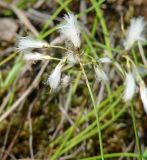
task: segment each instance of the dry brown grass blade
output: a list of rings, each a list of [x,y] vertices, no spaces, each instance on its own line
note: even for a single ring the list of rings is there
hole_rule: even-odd
[[[24,25],[36,36],[38,35],[38,32],[35,27],[34,27],[26,16],[24,12],[13,5],[10,6],[13,11]]]

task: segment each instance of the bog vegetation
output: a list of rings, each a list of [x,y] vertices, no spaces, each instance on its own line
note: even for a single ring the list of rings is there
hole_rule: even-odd
[[[20,158],[60,160],[71,159],[93,160],[100,159],[137,159],[142,160],[147,158],[146,144],[147,96],[146,78],[147,74],[146,45],[147,39],[146,35],[147,29],[147,23],[145,17],[134,12],[130,15],[131,9],[125,10],[129,3],[131,3],[132,8],[136,8],[131,0],[127,3],[122,3],[100,0],[82,1],[78,2],[69,0],[63,1],[59,0],[51,4],[47,1],[26,1],[22,0],[14,4],[2,3],[2,15],[11,18],[16,24],[16,18],[19,23],[19,27],[14,34],[14,40],[10,44],[6,41],[1,47],[0,76],[0,100],[1,104],[0,111],[0,153],[1,159],[22,159]],[[38,20],[31,18],[34,14],[38,15]],[[52,7],[54,8],[46,13],[46,8]],[[41,17],[47,18],[41,23],[35,21],[41,21]],[[116,9],[111,10],[115,5]],[[123,14],[118,14],[120,10]],[[31,12],[29,9],[31,5]]]

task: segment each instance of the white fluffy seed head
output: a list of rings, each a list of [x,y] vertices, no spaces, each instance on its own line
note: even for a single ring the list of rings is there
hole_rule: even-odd
[[[80,31],[77,19],[76,18],[72,13],[69,13],[64,16],[64,20],[63,24],[60,25],[59,29],[60,33],[64,36],[74,44],[75,48],[79,48],[81,44],[80,35]]]
[[[101,58],[98,60],[102,63],[111,63],[113,61],[108,57],[103,57],[105,58]]]
[[[109,81],[108,77],[104,71],[98,66],[95,67],[96,78],[99,82],[100,81],[105,84]]]
[[[147,115],[147,88],[145,86],[144,82],[142,82],[138,85],[140,85],[140,94],[141,98],[144,108],[144,109]]]
[[[132,99],[135,93],[136,84],[135,81],[133,74],[130,72],[126,74],[125,84],[125,88],[124,95],[123,97],[124,101],[128,101]]]
[[[61,79],[61,82],[63,87],[67,87],[69,85],[70,81],[70,76],[67,75],[65,76]]]
[[[78,63],[78,61],[76,57],[73,52],[68,52],[67,55],[67,60],[69,64],[73,66],[74,65]]]
[[[124,46],[126,50],[128,50],[133,46],[135,42],[140,41],[145,41],[145,37],[143,33],[144,29],[146,25],[145,21],[144,21],[143,17],[139,17],[137,18],[133,18],[131,21],[131,23],[128,29],[127,30],[126,34],[126,38],[124,42]]]
[[[33,52],[35,53],[30,53],[24,54],[24,60],[28,61],[33,60],[31,61],[42,60],[49,59],[49,56],[47,56],[37,52]]]
[[[55,68],[49,77],[47,81],[47,84],[49,84],[51,88],[51,90],[56,90],[58,87],[60,83],[61,77],[61,71],[63,64],[59,63]]]
[[[34,48],[40,48],[49,47],[49,44],[43,41],[36,40],[30,37],[21,37],[18,41],[18,48],[20,51],[29,50],[30,48],[30,50]]]

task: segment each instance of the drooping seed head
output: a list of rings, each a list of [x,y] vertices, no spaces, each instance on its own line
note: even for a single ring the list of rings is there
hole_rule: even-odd
[[[70,76],[67,75],[65,76],[61,79],[61,83],[63,87],[67,87],[69,85],[71,78],[70,80]]]
[[[32,61],[30,60],[34,61],[41,60],[45,60],[49,59],[49,56],[41,54],[42,53],[35,52],[34,53],[30,53],[24,54],[24,60],[28,61]]]
[[[20,39],[19,37],[18,44],[18,48],[20,51],[29,50],[36,48],[42,48],[49,47],[49,44],[43,41],[36,40],[30,37],[21,37]]]
[[[101,82],[105,84],[106,83],[110,80],[109,79],[105,72],[98,66],[97,66],[95,67],[94,67],[96,75],[96,79]]]
[[[132,99],[135,93],[136,84],[135,81],[133,74],[130,72],[126,74],[125,84],[125,88],[124,95],[123,97],[124,101],[128,101]]]
[[[48,83],[53,91],[57,89],[60,83],[61,77],[61,70],[63,66],[63,63],[59,63],[55,68],[49,77],[47,81],[47,85]]]

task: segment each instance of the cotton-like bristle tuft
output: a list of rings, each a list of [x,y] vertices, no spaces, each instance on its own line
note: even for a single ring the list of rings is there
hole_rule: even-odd
[[[97,66],[93,69],[95,69],[96,77],[97,80],[100,81],[105,84],[106,83],[109,81],[108,77],[104,71],[98,66]]]
[[[144,109],[147,115],[147,88],[145,86],[144,82],[142,82],[138,85],[140,85],[140,94],[141,98],[144,108]]]
[[[73,52],[68,52],[67,55],[67,60],[70,65],[74,65],[78,63],[78,61],[76,57]]]
[[[140,41],[145,41],[145,37],[143,33],[143,32],[145,28],[146,24],[143,18],[144,17],[139,17],[137,18],[133,18],[131,21],[131,23],[128,29],[127,30],[126,34],[126,38],[124,42],[124,46],[126,50],[128,50],[133,46],[135,42]]]
[[[136,84],[135,81],[133,74],[130,72],[126,74],[125,87],[124,96],[123,97],[124,101],[128,101],[132,99],[135,93]]]
[[[101,58],[98,60],[102,63],[111,63],[113,61],[108,57],[103,57],[105,58]]]
[[[61,82],[63,87],[67,87],[69,85],[70,81],[70,76],[67,75],[65,76],[61,79]]]
[[[21,37],[18,42],[18,49],[21,51],[27,50],[31,49],[29,50],[36,48],[42,48],[49,47],[49,44],[43,41],[36,40],[30,37]]]
[[[63,24],[60,25],[59,29],[60,33],[64,36],[74,44],[75,48],[79,48],[81,44],[80,35],[80,31],[77,19],[76,18],[72,13],[69,13],[64,16],[64,20]]]
[[[61,70],[63,66],[63,64],[59,63],[55,68],[49,77],[47,81],[47,85],[48,83],[53,91],[57,89],[60,83],[61,77]]]
[[[42,60],[49,59],[49,56],[47,56],[37,52],[33,52],[35,53],[30,53],[24,54],[24,59],[27,61],[31,60],[35,61],[38,60]]]

